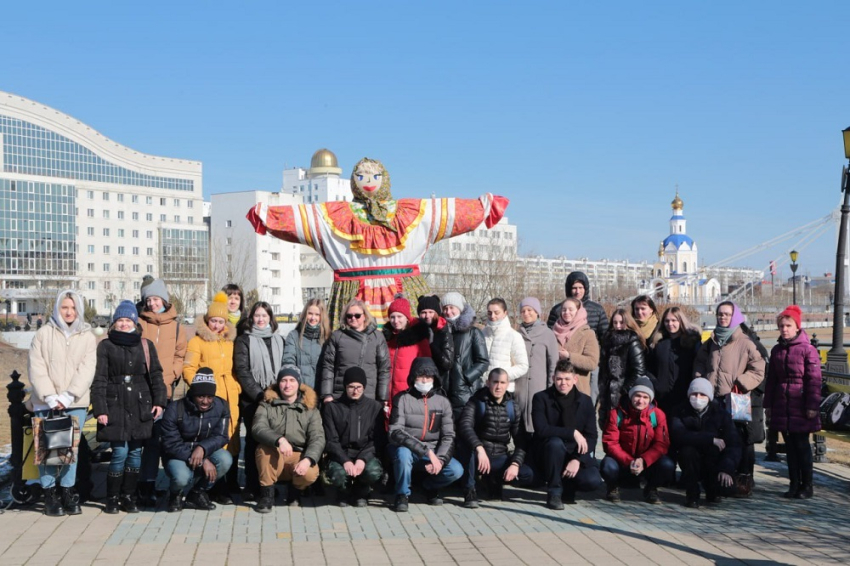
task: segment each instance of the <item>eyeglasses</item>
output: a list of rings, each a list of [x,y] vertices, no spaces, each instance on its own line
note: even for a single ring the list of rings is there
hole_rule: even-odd
[[[359,320],[363,315],[363,313],[346,313],[345,318],[348,319],[357,319]]]

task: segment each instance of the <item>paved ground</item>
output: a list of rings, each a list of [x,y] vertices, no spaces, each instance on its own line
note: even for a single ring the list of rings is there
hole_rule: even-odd
[[[529,490],[506,490],[516,498],[512,502],[484,503],[478,511],[461,508],[459,497],[450,497],[442,508],[415,502],[407,515],[395,515],[378,496],[368,509],[338,508],[329,498],[307,498],[301,509],[277,507],[272,514],[260,515],[245,506],[220,507],[212,512],[185,511],[174,515],[161,510],[133,515],[105,515],[97,502],[86,505],[81,516],[57,519],[44,517],[38,509],[9,511],[0,516],[0,565],[121,563],[226,564],[425,564],[548,564],[847,564],[850,560],[850,524],[847,517],[847,496],[850,491],[850,469],[836,464],[816,465],[816,498],[808,502],[783,500],[785,464],[762,464],[759,453],[755,496],[749,500],[724,500],[720,506],[695,510],[683,508],[684,496],[673,490],[662,490],[663,506],[644,505],[637,491],[626,492],[624,502],[616,506],[601,499],[601,492],[559,513],[544,508],[542,494]]]

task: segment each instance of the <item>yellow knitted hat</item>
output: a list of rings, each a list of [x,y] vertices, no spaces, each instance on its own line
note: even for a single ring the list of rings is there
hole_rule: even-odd
[[[227,306],[227,296],[224,292],[220,291],[214,296],[212,303],[209,305],[207,313],[207,320],[216,317],[227,320],[228,313]]]

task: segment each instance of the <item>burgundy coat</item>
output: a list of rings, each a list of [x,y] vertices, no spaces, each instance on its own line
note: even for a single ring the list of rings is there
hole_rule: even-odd
[[[811,344],[805,331],[801,330],[798,336],[787,342],[781,341],[772,349],[771,353],[763,407],[771,410],[770,429],[775,431],[797,433],[810,433],[819,431],[821,427],[819,414],[822,380],[820,358],[818,352]],[[818,412],[814,418],[807,418],[806,413],[809,409]]]

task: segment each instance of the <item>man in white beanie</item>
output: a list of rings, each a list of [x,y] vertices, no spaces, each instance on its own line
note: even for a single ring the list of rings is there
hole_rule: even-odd
[[[679,408],[670,422],[672,451],[682,471],[681,480],[686,490],[686,507],[695,508],[700,507],[700,482],[705,491],[707,503],[719,504],[721,493],[733,485],[733,476],[741,458],[741,439],[729,413],[714,397],[714,388],[707,379],[695,378],[688,388],[688,402]]]

